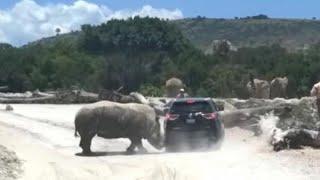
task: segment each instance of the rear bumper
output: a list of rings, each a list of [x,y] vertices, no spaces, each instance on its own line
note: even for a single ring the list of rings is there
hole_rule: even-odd
[[[203,126],[199,125],[193,125],[189,126],[184,124],[180,125],[172,124],[167,124],[166,131],[167,137],[165,138],[169,139],[173,136],[185,136],[192,139],[200,137],[201,138],[205,138],[214,139],[219,138],[221,137],[221,133],[225,130],[224,129],[223,125],[220,120],[216,120]]]
[[[173,151],[187,150],[191,149],[193,150],[198,149],[209,148],[219,145],[223,141],[224,137],[224,127],[221,121],[217,120],[206,126],[185,126],[183,123],[181,126],[174,124],[168,124],[166,131],[166,140],[165,142],[167,149],[174,149]],[[173,150],[168,150],[171,151]]]
[[[207,146],[212,144],[216,142],[218,140],[217,139],[212,132],[212,129],[196,130],[191,131],[183,130],[175,130],[173,129],[166,132],[166,146],[181,146],[185,147],[186,146],[190,147],[190,146],[194,147]]]
[[[197,138],[209,138],[214,137],[213,130],[210,128],[208,128],[200,130],[193,130],[183,129],[175,128],[171,128],[171,129],[166,131],[166,139],[168,139],[173,136],[184,136],[192,139]]]

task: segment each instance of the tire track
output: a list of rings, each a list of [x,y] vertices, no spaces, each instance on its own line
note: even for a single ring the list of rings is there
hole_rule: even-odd
[[[35,118],[23,115],[23,114],[13,112],[9,112],[2,110],[0,110],[3,113],[11,114],[18,117],[26,119],[31,121],[35,121],[41,123],[47,124],[57,127],[66,128],[64,129],[74,130],[74,127],[66,124],[67,123],[60,123],[54,122],[50,120],[38,118]]]
[[[61,123],[55,123],[48,120],[32,118],[22,115],[16,113],[12,113],[1,111],[0,114],[0,124],[6,127],[12,128],[29,135],[40,142],[58,150],[68,149],[74,153],[79,152],[79,145],[80,138],[74,138],[73,128],[67,125],[61,125]],[[120,150],[120,149],[124,151],[128,145],[129,141],[121,139],[112,139],[108,140],[98,137],[94,137],[92,145],[93,149],[116,151]]]

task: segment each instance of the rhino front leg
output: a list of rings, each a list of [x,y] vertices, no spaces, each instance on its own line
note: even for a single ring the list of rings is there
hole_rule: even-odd
[[[127,148],[126,152],[130,154],[132,154],[134,151],[136,147],[136,139],[134,138],[129,138],[131,142],[130,146]]]
[[[142,138],[138,138],[136,137],[134,138],[129,138],[131,142],[130,146],[127,148],[127,152],[129,153],[133,153],[136,147],[137,147],[140,153],[145,153],[148,151],[143,147],[142,142]]]
[[[137,146],[140,153],[147,153],[148,152],[146,148],[144,148],[142,143],[142,139],[141,138],[137,140]]]

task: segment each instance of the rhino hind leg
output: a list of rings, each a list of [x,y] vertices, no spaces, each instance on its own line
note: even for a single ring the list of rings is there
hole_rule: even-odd
[[[91,146],[92,138],[95,136],[93,135],[85,135],[81,137],[80,144],[81,149],[82,147],[83,153],[84,154],[88,154],[92,153],[91,150]]]
[[[137,143],[137,142],[136,138],[129,138],[131,142],[130,146],[127,148],[126,152],[130,154],[134,153]]]

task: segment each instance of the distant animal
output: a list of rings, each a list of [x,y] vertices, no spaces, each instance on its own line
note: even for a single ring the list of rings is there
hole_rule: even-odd
[[[270,85],[268,81],[264,80],[255,79],[254,78],[253,83],[251,79],[251,81],[247,83],[247,89],[251,97],[261,99],[269,99],[270,97]]]
[[[314,85],[311,90],[310,93],[311,96],[320,97],[320,82],[319,82],[315,84]]]
[[[276,98],[278,97],[283,98],[287,98],[287,92],[288,82],[288,78],[286,77],[280,78],[282,77],[278,77],[274,79],[273,79],[270,84],[270,98]]]
[[[8,111],[13,111],[13,107],[11,105],[7,104],[5,110]]]
[[[105,138],[128,138],[131,142],[130,146],[127,148],[127,152],[133,153],[136,147],[137,147],[139,151],[146,152],[146,150],[142,144],[142,139],[147,139],[155,148],[160,149],[164,146],[164,121],[156,115],[155,109],[148,105],[132,103],[124,104],[107,101],[101,101],[99,102],[87,105],[80,109],[75,118],[75,137],[79,133],[81,138],[79,146],[82,148],[84,154],[88,154],[91,153],[91,144],[92,138],[96,135]]]
[[[320,113],[320,82],[319,82],[315,84],[314,85],[311,90],[310,93],[310,95],[316,97],[316,103],[319,115]]]

